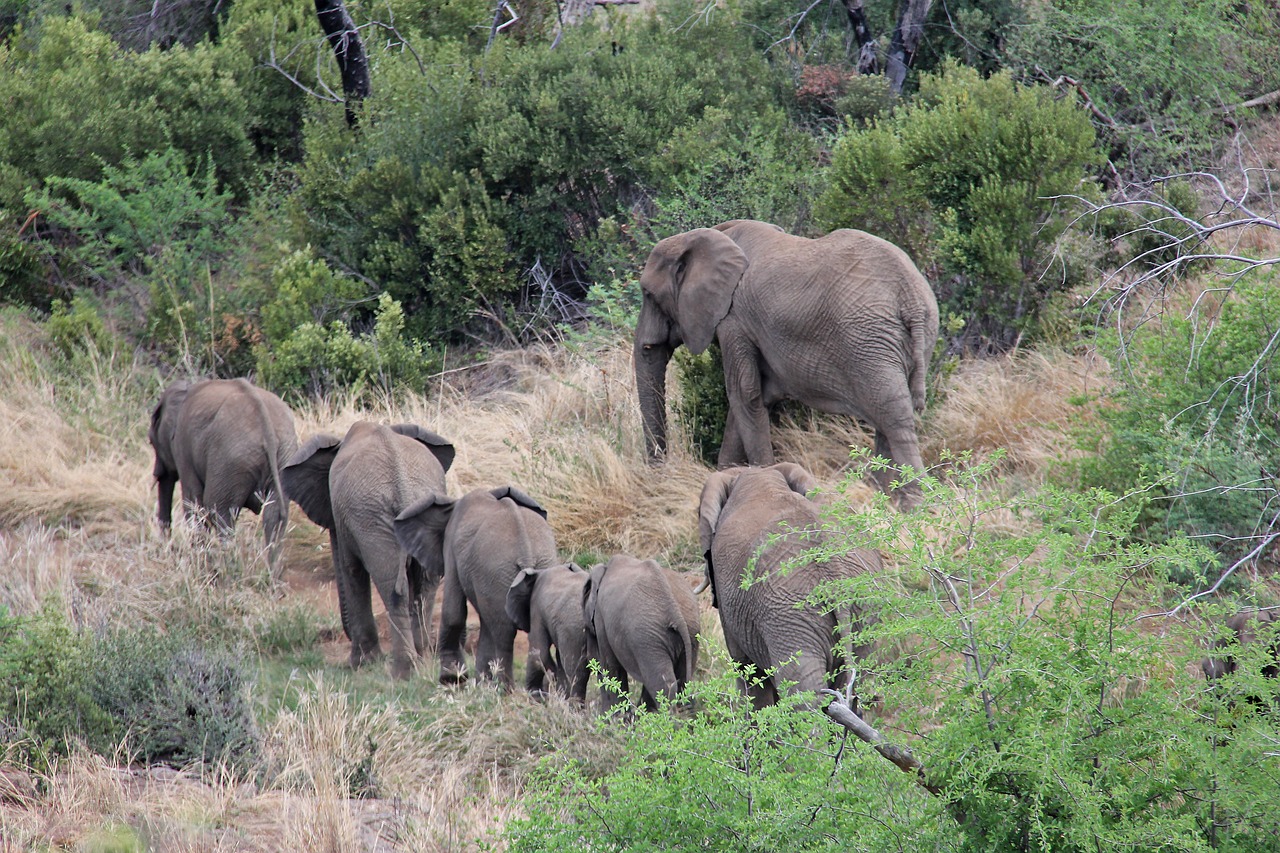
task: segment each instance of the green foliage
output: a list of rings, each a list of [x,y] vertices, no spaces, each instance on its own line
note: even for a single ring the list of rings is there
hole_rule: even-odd
[[[68,738],[78,736],[98,741],[107,737],[112,729],[112,721],[87,688],[93,666],[90,640],[67,623],[58,603],[50,599],[45,602],[39,612],[29,617],[12,616],[0,608],[0,685],[0,730],[19,733],[13,740],[29,742],[33,761],[43,751],[56,755],[65,755],[69,747]]]
[[[1163,612],[1167,575],[1204,558],[1198,547],[1178,537],[1158,546],[1134,541],[1131,535],[1146,496],[1046,490],[1007,497],[990,481],[996,460],[979,464],[952,459],[951,483],[923,477],[924,507],[911,514],[893,513],[881,495],[874,511],[833,510],[829,527],[845,539],[831,548],[879,547],[889,568],[881,577],[859,579],[824,591],[822,601],[837,605],[853,601],[878,618],[861,636],[880,651],[864,669],[858,692],[880,696],[897,732],[927,732],[927,738],[892,737],[924,762],[926,782],[937,787],[969,850],[1226,849],[1271,849],[1278,841],[1272,813],[1280,806],[1280,790],[1260,791],[1256,769],[1247,769],[1272,723],[1260,709],[1257,726],[1238,726],[1229,738],[1218,700],[1206,693],[1192,663],[1199,651],[1179,624],[1148,631],[1146,614]]]
[[[1122,384],[1098,413],[1106,429],[1100,438],[1094,432],[1082,437],[1096,455],[1081,462],[1077,470],[1082,482],[1120,492],[1145,477],[1167,475],[1167,480],[1139,520],[1141,533],[1156,541],[1178,534],[1199,538],[1232,563],[1255,546],[1257,536],[1274,526],[1275,472],[1280,466],[1280,427],[1269,413],[1280,383],[1280,369],[1276,357],[1276,337],[1280,330],[1280,298],[1272,272],[1241,281],[1214,313],[1213,296],[1188,316],[1172,310],[1164,314],[1158,327],[1144,326],[1122,340],[1110,339],[1127,368]],[[1203,562],[1184,577],[1187,582],[1203,583],[1217,562]]]
[[[246,697],[245,677],[237,656],[205,649],[193,642],[149,628],[116,630],[102,637],[71,627],[56,602],[47,601],[38,613],[24,619],[0,613],[0,706],[0,729],[20,733],[30,745],[32,759],[43,753],[64,755],[75,740],[104,756],[113,756],[122,739],[139,760],[184,766],[192,762],[223,762],[246,769],[256,753],[256,727]]]
[[[964,317],[969,336],[981,336],[998,349],[1008,348],[1021,333],[1034,332],[1040,307],[1051,294],[1074,283],[1043,275],[1053,243],[1070,221],[1050,196],[1088,192],[1087,170],[1097,161],[1093,132],[1086,115],[1071,104],[1055,100],[1047,89],[1018,86],[1007,73],[983,79],[974,71],[950,63],[939,75],[923,75],[916,99],[867,129],[849,129],[833,150],[830,185],[817,204],[816,217],[825,228],[856,227],[877,232],[902,245],[920,261],[936,260],[942,269],[941,308]]]
[[[1026,5],[1024,23],[1010,30],[1005,62],[1027,75],[1069,76],[1079,81],[1108,122],[1099,125],[1112,160],[1127,177],[1156,175],[1177,164],[1201,163],[1225,130],[1217,107],[1240,102],[1249,87],[1262,91],[1276,87],[1273,50],[1278,26],[1273,12],[1260,4],[1243,4],[1220,0],[1190,4],[1172,0],[1059,0]]]
[[[352,279],[334,274],[324,262],[314,258],[309,249],[293,253],[279,264],[273,276],[277,297],[263,308],[263,341],[254,347],[260,382],[277,393],[294,399],[341,388],[363,391],[391,391],[400,387],[421,387],[439,365],[422,344],[406,338],[404,310],[389,294],[383,293],[377,298],[370,331],[354,331],[360,322],[354,311],[365,287]]]
[[[673,356],[676,366],[679,391],[673,402],[673,416],[688,438],[695,455],[705,463],[714,466],[723,440],[724,430],[729,408],[721,351],[718,343],[714,342],[702,354],[694,356],[685,348],[678,349]]]
[[[108,756],[122,739],[132,754],[146,763],[163,763],[181,767],[196,762],[210,765],[219,764],[249,770],[256,756],[258,734],[247,695],[248,685],[239,654],[208,649],[191,640],[149,628],[119,629],[95,640],[92,673],[87,685],[90,694],[115,722],[108,738],[89,742],[90,747]]]
[[[690,685],[685,694],[697,710],[687,718],[667,710],[638,714],[619,750],[620,767],[599,779],[590,765],[545,759],[525,796],[527,818],[508,822],[505,839],[513,851],[620,851],[627,850],[716,851],[933,849],[949,832],[939,820],[939,808],[904,776],[874,755],[853,749],[823,716],[792,701],[756,713],[738,690],[731,671]],[[886,798],[894,803],[889,822],[862,817],[885,814]]]
[[[46,327],[50,340],[65,359],[72,360],[88,352],[109,353],[119,346],[119,342],[108,328],[91,299],[83,294],[75,294],[69,303],[59,300],[54,303]]]
[[[219,67],[220,56],[211,45],[131,53],[120,50],[107,34],[95,30],[93,18],[48,16],[38,27],[0,47],[0,104],[0,158],[24,177],[28,187],[36,187],[52,176],[96,182],[102,179],[105,165],[118,166],[127,160],[175,148],[187,165],[210,159],[219,185],[239,194],[247,189],[253,157],[245,129],[248,109],[232,75]],[[0,206],[16,211],[21,198],[0,198]]]

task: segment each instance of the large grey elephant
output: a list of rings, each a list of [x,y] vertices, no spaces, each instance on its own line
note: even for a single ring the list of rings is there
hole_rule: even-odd
[[[620,682],[624,693],[629,689],[629,675],[643,684],[641,698],[647,710],[657,709],[656,697],[659,693],[671,700],[692,679],[697,660],[700,619],[696,596],[684,577],[651,561],[619,553],[603,564],[594,565],[583,591],[582,605],[588,631],[589,654],[598,659],[604,673]],[[608,712],[623,697],[603,685],[601,689],[602,710]]]
[[[514,487],[474,490],[456,501],[441,495],[429,495],[406,509],[395,520],[395,535],[408,553],[425,557],[443,551],[444,585],[438,645],[441,683],[460,683],[467,678],[463,647],[466,636],[467,602],[474,606],[481,622],[476,655],[476,668],[481,678],[495,679],[505,690],[512,686],[514,643],[517,628],[506,612],[507,593],[517,574],[525,569],[545,568],[559,563],[554,534],[546,519],[546,511],[534,500]]]
[[[547,568],[525,568],[518,573],[508,589],[505,610],[514,625],[528,634],[528,655],[526,667],[526,689],[535,696],[544,692],[548,675],[560,694],[580,702],[584,701],[589,677],[586,628],[583,605],[583,589],[588,579],[587,573],[573,562]]]
[[[856,607],[828,610],[808,600],[821,582],[849,578],[883,569],[878,551],[860,548],[826,560],[804,559],[803,553],[823,543],[818,506],[806,495],[816,487],[813,476],[802,467],[788,462],[765,468],[735,468],[713,474],[702,489],[699,512],[699,535],[705,558],[706,579],[718,609],[729,654],[741,667],[753,666],[757,677],[775,669],[775,674],[756,683],[743,683],[757,708],[776,703],[780,682],[792,682],[794,692],[812,692],[826,687],[841,688],[847,679],[844,645],[849,642],[843,632],[858,628],[860,615]],[[850,651],[862,658],[870,649],[858,647]]]
[[[285,488],[312,521],[329,531],[343,628],[351,641],[350,664],[356,668],[380,655],[380,645],[372,609],[371,584],[376,586],[390,620],[391,674],[398,679],[407,678],[413,669],[414,657],[424,655],[436,592],[443,573],[443,557],[439,550],[409,554],[398,543],[393,526],[398,514],[424,496],[445,496],[445,475],[455,456],[454,446],[437,434],[414,424],[383,425],[362,421],[351,426],[343,439],[329,434],[316,435],[294,454],[282,472]]]
[[[281,481],[280,464],[296,450],[297,440],[292,411],[279,397],[242,379],[214,380],[195,382],[178,381],[166,388],[152,413],[148,436],[155,453],[154,475],[158,485],[158,523],[165,534],[171,528],[174,485],[180,482],[184,506],[204,510],[206,522],[224,531],[231,529],[241,508],[262,515],[265,541],[273,570],[278,564],[282,537],[288,518],[288,499]]]
[[[923,470],[914,418],[925,406],[926,373],[938,335],[939,310],[931,287],[903,250],[882,239],[856,230],[839,230],[817,240],[793,236],[766,222],[736,220],[668,237],[654,246],[640,278],[643,300],[634,340],[636,380],[648,454],[657,459],[666,449],[665,370],[675,348],[683,344],[696,355],[718,339],[723,360],[729,409],[718,465],[769,465],[775,460],[769,436],[769,408],[779,400],[792,399],[822,411],[850,415],[872,424],[875,430],[875,452],[898,465]],[[907,484],[896,498],[908,506],[919,502],[919,485]],[[895,475],[885,471],[880,484],[886,487]]]

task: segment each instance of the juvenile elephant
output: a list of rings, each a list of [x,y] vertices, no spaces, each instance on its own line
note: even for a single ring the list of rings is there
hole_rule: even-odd
[[[445,475],[456,453],[452,444],[433,432],[413,424],[383,425],[362,421],[351,426],[344,438],[326,434],[316,435],[295,453],[283,470],[284,487],[312,521],[329,531],[343,628],[351,641],[350,664],[356,668],[381,654],[372,608],[371,583],[377,587],[391,624],[391,671],[393,678],[406,679],[413,669],[413,657],[424,655],[436,590],[443,573],[443,557],[439,550],[409,554],[399,545],[393,527],[396,517],[413,502],[425,496],[445,496]]]
[[[528,633],[529,647],[526,669],[526,689],[534,695],[545,692],[546,677],[550,676],[560,694],[582,703],[585,699],[588,678],[587,632],[582,601],[588,574],[573,562],[543,569],[526,567],[517,574],[507,592],[505,611],[515,627]]]
[[[656,696],[659,692],[671,700],[693,678],[698,652],[699,610],[693,590],[682,576],[654,562],[618,553],[605,564],[594,565],[583,591],[582,605],[587,626],[589,654],[599,660],[604,673],[619,681],[625,694],[629,686],[629,675],[642,683],[642,700],[649,711],[657,708]],[[623,697],[603,685],[601,689],[602,710],[608,711]]]
[[[855,608],[833,611],[807,601],[819,583],[882,570],[880,554],[872,549],[857,549],[830,559],[797,561],[804,552],[822,544],[818,508],[806,495],[817,486],[811,474],[793,463],[780,463],[764,469],[738,468],[712,474],[702,490],[699,513],[699,533],[705,559],[706,578],[721,619],[728,653],[740,666],[753,665],[758,676],[776,668],[776,674],[757,684],[744,684],[757,708],[777,703],[779,682],[792,682],[796,692],[811,692],[827,687],[841,687],[846,680],[844,653],[833,649],[843,644],[841,632],[855,626],[860,615]],[[852,652],[861,658],[870,650],[856,647]],[[742,588],[749,570],[751,583]]]
[[[481,622],[475,664],[480,677],[496,679],[505,690],[512,685],[513,648],[517,627],[506,611],[507,592],[521,570],[546,568],[559,563],[554,534],[546,519],[546,512],[535,500],[512,486],[488,490],[474,490],[456,501],[441,494],[429,495],[403,511],[395,520],[395,535],[409,554],[426,556],[443,552],[444,586],[438,644],[441,683],[456,684],[467,679],[463,648],[466,634],[467,602],[474,606]]]
[[[155,453],[154,475],[158,485],[158,523],[166,535],[171,527],[174,485],[180,481],[184,505],[205,510],[207,522],[226,532],[231,529],[241,508],[262,515],[265,541],[273,568],[278,565],[281,540],[288,518],[288,499],[282,486],[280,466],[296,449],[297,441],[292,412],[277,396],[242,379],[214,380],[191,383],[180,381],[168,386],[152,413],[148,436]]]
[[[665,369],[675,349],[683,343],[696,355],[718,339],[722,354],[729,407],[718,467],[746,464],[763,467],[775,461],[769,435],[769,408],[787,398],[820,410],[860,418],[875,428],[875,452],[898,465],[923,470],[914,416],[924,408],[926,371],[938,336],[939,312],[931,287],[906,254],[893,244],[864,232],[843,229],[816,240],[793,236],[768,223],[735,220],[665,238],[653,248],[639,280],[644,295],[634,340],[636,381],[648,454],[653,460],[666,451]],[[906,484],[895,498],[906,507],[920,502],[919,484]],[[886,488],[894,473],[881,474],[881,486]]]

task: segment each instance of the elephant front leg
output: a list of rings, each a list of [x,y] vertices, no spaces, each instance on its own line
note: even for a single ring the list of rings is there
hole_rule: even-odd
[[[267,494],[262,506],[261,516],[263,521],[264,543],[267,550],[273,581],[278,582],[282,579],[281,559],[283,547],[283,539],[288,520],[288,508],[287,501],[281,500],[273,490]]]
[[[157,519],[161,534],[165,536],[170,535],[172,522],[172,506],[177,477],[163,476],[157,479],[158,498]]]
[[[745,341],[726,347],[722,339],[726,387],[730,410],[726,422],[726,435],[718,461],[718,468],[738,464],[738,458],[744,456],[747,463],[753,466],[767,466],[773,464],[774,458],[769,432],[769,411],[763,393],[758,351]]]

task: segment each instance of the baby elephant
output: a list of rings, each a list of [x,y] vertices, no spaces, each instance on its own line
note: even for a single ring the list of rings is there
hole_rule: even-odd
[[[534,695],[544,693],[546,676],[550,676],[559,694],[584,703],[588,679],[587,631],[584,618],[583,591],[588,579],[587,573],[573,562],[545,569],[522,569],[509,587],[506,602],[506,613],[516,627],[528,633],[529,649],[526,667],[526,689]]]
[[[656,693],[672,699],[693,677],[698,651],[699,610],[693,590],[682,576],[654,562],[620,554],[592,568],[582,598],[590,654],[599,660],[604,673],[618,681],[626,693],[629,675],[643,683],[642,699],[647,710],[657,709]],[[607,712],[622,698],[614,690],[601,686],[602,710]]]
[[[265,541],[273,569],[278,563],[281,537],[288,520],[288,501],[281,480],[281,467],[295,450],[297,442],[292,412],[279,397],[242,379],[214,380],[195,382],[178,381],[165,390],[151,416],[148,438],[155,451],[154,475],[158,485],[158,522],[163,533],[170,530],[174,485],[181,482],[184,506],[206,510],[208,523],[226,532],[233,528],[238,511],[246,509],[262,515]]]
[[[1226,625],[1232,633],[1232,637],[1214,641],[1211,647],[1212,654],[1202,660],[1201,667],[1207,679],[1212,681],[1237,671],[1237,662],[1234,654],[1220,651],[1233,644],[1243,646],[1257,641],[1260,629],[1280,620],[1280,609],[1247,610],[1233,615],[1226,620]],[[1280,677],[1280,638],[1272,633],[1271,662],[1263,665],[1262,674],[1271,678]]]
[[[511,687],[516,625],[506,612],[507,592],[521,570],[547,568],[559,563],[553,531],[546,519],[546,511],[530,497],[513,487],[476,490],[456,500],[434,493],[404,510],[395,520],[395,536],[409,554],[415,556],[443,552],[444,586],[438,646],[442,684],[457,684],[467,679],[463,654],[468,601],[475,607],[480,620],[480,633],[475,662],[480,677],[496,679],[505,690]]]

